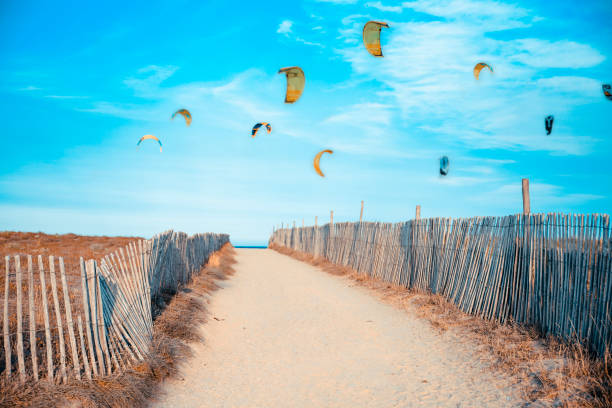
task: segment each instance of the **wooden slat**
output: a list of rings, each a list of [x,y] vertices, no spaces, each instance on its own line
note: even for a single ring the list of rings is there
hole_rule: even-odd
[[[73,367],[75,377],[79,380],[81,379],[80,370],[80,365],[74,330],[74,326],[72,316],[72,311],[66,277],[63,257],[59,257],[60,272],[64,298],[64,302],[66,317],[66,324],[67,324],[70,342]]]
[[[60,374],[64,383],[68,382],[67,381],[65,349],[63,325],[61,316],[59,300],[57,290],[57,284],[56,280],[54,256],[50,256],[49,261],[50,279],[51,283],[54,306],[57,324],[59,342],[60,356]]]
[[[53,381],[53,376],[54,370],[50,326],[48,307],[48,303],[46,282],[44,268],[43,260],[41,255],[38,255],[39,275],[40,279],[42,303],[43,305],[43,313],[45,329],[45,336],[47,368],[47,378],[49,381]]]
[[[96,290],[97,285],[95,271],[94,260],[89,260],[86,264],[87,283],[89,298],[89,309],[91,314],[90,318],[97,359],[98,371],[100,375],[104,375],[106,371],[104,361],[103,351],[100,338],[100,329],[98,319],[98,301],[96,296],[97,288]]]
[[[36,317],[34,301],[34,275],[31,255],[28,255],[28,284],[29,306],[29,329],[30,351],[32,362],[32,367],[33,377],[36,382],[39,378],[38,373],[38,367],[36,343]]]
[[[9,378],[11,377],[12,364],[11,361],[11,347],[9,331],[8,305],[10,277],[10,257],[6,255],[5,260],[5,282],[4,297],[3,320],[4,349],[5,351],[5,369],[6,377]]]
[[[77,317],[78,321],[78,327],[80,343],[81,353],[83,359],[84,367],[85,374],[88,380],[91,380],[92,378],[89,362],[88,363],[87,351],[84,340],[82,320],[80,315]]]
[[[26,377],[23,344],[23,330],[22,285],[22,273],[20,263],[20,256],[15,256],[16,278],[16,290],[17,312],[16,310],[17,318],[17,341],[16,348],[18,360],[18,368],[21,381],[24,382]]]
[[[94,376],[98,376],[98,370],[93,342],[92,340],[93,330],[91,322],[91,317],[89,293],[89,283],[87,279],[86,264],[82,257],[80,257],[80,264],[83,308],[85,317],[85,331],[87,340],[87,344],[89,351],[90,365]]]
[[[98,326],[100,342],[102,346],[102,350],[105,358],[105,363],[106,373],[110,376],[112,368],[109,349],[107,339],[106,327],[104,319],[104,309],[102,303],[102,293],[100,289],[100,277],[96,262],[94,260],[93,265],[95,272],[96,293],[97,303],[97,314]]]

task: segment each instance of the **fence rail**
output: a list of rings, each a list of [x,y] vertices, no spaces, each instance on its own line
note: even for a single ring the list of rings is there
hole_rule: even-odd
[[[441,218],[424,219],[398,223],[342,223],[320,226],[276,230],[270,239],[272,243],[325,258],[334,263],[351,267],[361,273],[406,287],[443,295],[465,312],[502,323],[511,319],[519,323],[536,326],[543,334],[552,334],[568,340],[577,340],[602,356],[612,345],[612,276],[611,251],[612,239],[608,215],[571,215],[557,213],[457,219]]]
[[[0,356],[0,373],[8,378],[17,374],[21,380],[45,378],[49,380],[66,382],[70,376],[79,379],[111,374],[145,358],[152,340],[153,330],[152,301],[166,292],[173,293],[206,263],[210,255],[230,240],[228,235],[211,233],[188,236],[183,232],[166,231],[150,239],[133,242],[98,261],[80,259],[80,278],[67,275],[63,258],[51,256],[46,259],[39,255],[36,259],[29,255],[6,256],[2,305],[3,347]]]

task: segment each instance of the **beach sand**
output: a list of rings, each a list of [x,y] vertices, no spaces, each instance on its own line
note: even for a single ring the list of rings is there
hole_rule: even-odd
[[[461,338],[451,331],[440,334],[426,321],[382,301],[347,278],[328,274],[314,267],[267,249],[237,249],[236,273],[226,281],[218,282],[223,288],[209,299],[209,320],[200,328],[205,342],[192,344],[193,356],[182,364],[179,375],[163,384],[161,398],[153,405],[159,407],[500,407],[521,406],[522,400],[511,380],[489,370],[479,357],[471,340]]]

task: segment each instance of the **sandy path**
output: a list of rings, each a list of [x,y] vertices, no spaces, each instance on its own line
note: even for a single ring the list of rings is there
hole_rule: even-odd
[[[449,335],[440,335],[426,322],[380,301],[362,288],[354,287],[347,278],[332,276],[309,265],[269,250],[237,249],[236,275],[221,284],[226,288],[215,293],[210,301],[209,309],[213,318],[202,327],[205,343],[193,345],[194,357],[182,365],[180,376],[163,384],[165,394],[156,406],[167,407],[494,407],[516,406],[520,404],[507,381],[483,370],[478,358],[471,353],[473,346]]]

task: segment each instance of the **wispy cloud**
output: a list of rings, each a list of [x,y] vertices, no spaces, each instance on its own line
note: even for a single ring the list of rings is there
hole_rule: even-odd
[[[90,97],[86,96],[65,95],[47,95],[43,96],[46,98],[57,99],[86,99]]]
[[[424,137],[473,148],[543,150],[558,154],[583,155],[591,151],[596,142],[594,138],[576,134],[569,128],[558,126],[552,139],[543,136],[543,118],[552,112],[561,115],[570,111],[599,91],[596,81],[585,78],[574,82],[570,79],[543,77],[541,69],[566,68],[576,69],[595,66],[604,60],[603,55],[591,46],[570,40],[551,41],[537,38],[509,40],[497,40],[486,36],[489,32],[529,25],[534,20],[528,10],[512,5],[471,0],[451,0],[443,2],[424,1],[404,3],[404,7],[441,17],[442,21],[422,22],[395,22],[392,29],[385,32],[383,37],[385,58],[373,62],[360,44],[337,50],[344,59],[351,63],[357,77],[377,81],[387,87],[378,90],[378,97],[394,99],[402,117]],[[344,19],[340,37],[357,38],[364,16],[351,14]],[[495,74],[482,76],[478,82],[473,79],[472,70],[474,63],[485,60],[494,66]],[[458,15],[471,14],[458,22]]]
[[[530,185],[530,194],[533,206],[544,208],[553,208],[565,205],[579,204],[604,198],[603,196],[595,194],[583,193],[568,193],[560,186],[546,183],[532,182]],[[496,200],[508,200],[513,199],[518,201],[520,194],[520,185],[516,183],[514,184],[505,184],[485,195],[477,197],[483,198],[487,197],[491,200],[494,196]]]
[[[298,37],[295,38],[295,40],[304,44],[307,45],[323,48],[325,48],[325,45],[321,44],[322,43],[313,42],[306,40],[298,36]]]
[[[365,4],[366,7],[370,7],[375,8],[381,11],[388,12],[400,13],[404,10],[402,5],[396,6],[391,6],[383,5],[381,1],[377,1],[375,2],[369,2]]]
[[[455,21],[478,23],[485,29],[490,30],[498,30],[528,26],[532,21],[537,20],[537,16],[529,17],[529,10],[514,4],[509,4],[496,1],[472,0],[418,0],[420,1],[403,2],[402,7],[410,9]]]
[[[337,4],[345,4],[343,5],[349,4],[353,4],[357,3],[358,0],[315,0],[318,2],[328,3]]]
[[[283,20],[280,24],[276,32],[288,38],[291,38],[296,41],[305,45],[313,46],[321,48],[325,48],[325,46],[321,43],[308,40],[298,35],[291,35],[295,33],[293,31],[294,23],[290,20]],[[323,27],[319,26],[312,29],[313,31],[321,30],[320,33],[324,33]]]
[[[599,52],[587,44],[582,44],[572,41],[567,40],[557,41],[551,41],[532,38],[508,41],[499,43],[503,48],[503,52],[510,61],[514,61],[537,68],[585,68],[594,66],[604,61],[605,57]]]
[[[43,89],[36,86],[31,85],[26,87],[18,89],[20,91],[37,91]]]
[[[140,96],[146,96],[151,95],[152,91],[156,90],[162,82],[171,77],[179,68],[171,65],[165,66],[150,65],[143,68],[139,69],[138,74],[140,74],[140,78],[136,78],[134,77],[124,80],[124,84],[135,91],[136,94]]]
[[[278,30],[277,28],[277,33],[282,34],[286,36],[288,36],[288,34],[292,32],[293,21],[289,20],[283,20],[279,25]]]
[[[379,103],[370,103],[362,103],[342,108],[342,113],[330,116],[323,122],[330,123],[337,123],[352,126],[361,126],[369,124],[380,125],[389,125],[391,122],[391,106]]]
[[[145,121],[150,121],[159,120],[160,115],[152,109],[141,105],[118,103],[103,101],[93,103],[93,106],[86,108],[76,108],[77,111],[93,113],[113,116],[126,119]]]

